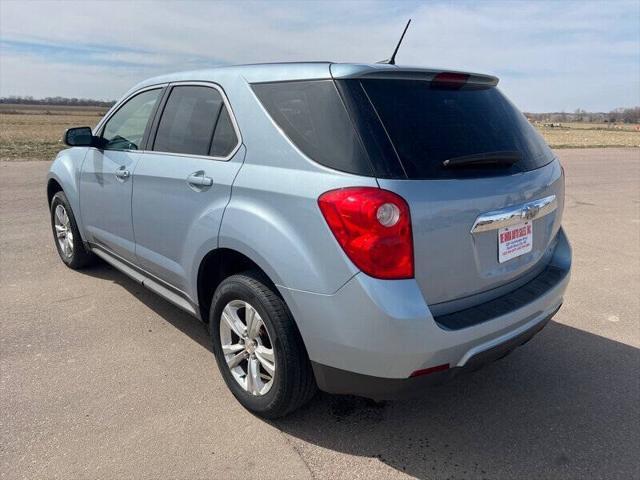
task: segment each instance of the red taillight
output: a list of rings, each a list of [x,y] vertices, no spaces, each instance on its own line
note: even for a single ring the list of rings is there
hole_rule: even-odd
[[[360,270],[373,277],[383,279],[400,279],[413,278],[414,274],[412,234],[409,207],[403,198],[389,191],[371,187],[351,187],[327,192],[319,197],[318,202],[321,211],[335,237],[347,255]]]

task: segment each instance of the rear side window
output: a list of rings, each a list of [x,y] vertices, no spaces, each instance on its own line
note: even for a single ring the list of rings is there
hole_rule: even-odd
[[[216,89],[203,86],[177,86],[172,88],[164,109],[158,126],[153,148],[156,151],[196,155],[226,157],[235,147],[238,140],[221,95]]]
[[[442,179],[469,176],[487,176],[513,174],[542,167],[553,159],[553,154],[539,135],[520,112],[494,87],[474,87],[452,88],[434,86],[430,82],[418,80],[377,79],[347,80],[343,82],[355,82],[350,87],[363,89],[382,123],[409,179]],[[522,158],[510,167],[477,167],[460,170],[442,168],[442,161],[462,156],[515,150]]]
[[[210,152],[210,156],[225,157],[230,153],[237,144],[238,140],[234,130],[232,122],[227,109],[223,104],[217,123]]]
[[[253,84],[252,88],[271,117],[293,143],[307,156],[316,162],[328,167],[342,171],[364,175],[371,175],[371,165],[333,81],[329,80],[314,80]]]

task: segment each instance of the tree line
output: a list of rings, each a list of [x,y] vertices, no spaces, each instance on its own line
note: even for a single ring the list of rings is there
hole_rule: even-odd
[[[104,101],[92,99],[60,97],[48,97],[37,99],[31,96],[9,96],[9,97],[0,97],[0,104],[12,104],[35,105],[69,106],[85,106],[108,107],[114,105],[115,101]]]
[[[608,112],[588,112],[582,109],[576,109],[573,113],[563,112],[537,113],[524,113],[531,121],[546,122],[587,122],[610,123],[640,123],[640,106],[629,108],[618,108]]]
[[[589,122],[612,123],[640,123],[640,106],[629,108],[618,108],[608,112],[588,112],[580,108],[572,112],[524,113],[531,121],[545,122]],[[73,106],[86,106],[109,107],[115,104],[115,101],[104,101],[92,99],[60,97],[60,96],[37,99],[31,96],[11,96],[0,98],[0,104],[48,105]]]

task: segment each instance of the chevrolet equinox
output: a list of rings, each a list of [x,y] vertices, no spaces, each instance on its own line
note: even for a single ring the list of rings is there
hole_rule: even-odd
[[[240,403],[256,414],[271,418],[286,415],[309,400],[318,388],[329,393],[358,395],[381,400],[420,394],[426,387],[504,356],[539,332],[560,307],[569,278],[572,251],[560,223],[564,204],[564,172],[557,158],[522,114],[500,91],[494,76],[383,64],[367,65],[318,62],[237,66],[166,75],[142,82],[125,94],[94,128],[74,127],[65,133],[66,150],[59,153],[48,172],[47,189],[55,245],[63,262],[73,270],[85,267],[98,257],[208,325],[215,358],[224,381]]]

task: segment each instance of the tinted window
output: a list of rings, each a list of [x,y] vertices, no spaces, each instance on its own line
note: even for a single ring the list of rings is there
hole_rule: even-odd
[[[237,144],[238,140],[232,124],[230,116],[225,105],[223,106],[216,125],[210,152],[210,156],[225,157],[230,154]]]
[[[106,142],[104,148],[111,150],[135,150],[140,148],[144,137],[145,130],[160,94],[161,89],[155,89],[140,93],[126,102],[107,122],[103,131],[103,138]]]
[[[212,144],[216,122],[224,105],[220,93],[212,88],[200,86],[178,86],[173,88],[164,108],[157,130],[153,149],[157,151],[208,156]]]
[[[252,86],[254,91],[274,121],[303,153],[313,160],[321,164],[338,170],[361,174],[371,174],[371,166],[334,84],[332,80],[318,80],[256,84]]]
[[[425,81],[368,79],[345,81],[360,83],[378,114],[409,178],[451,178],[463,176],[478,176],[510,174],[538,168],[550,162],[554,156],[539,135],[520,112],[494,87],[468,87],[455,89],[443,87],[436,87]],[[448,169],[441,167],[444,160],[467,155],[515,150],[522,158],[511,167],[476,167],[472,169]]]

